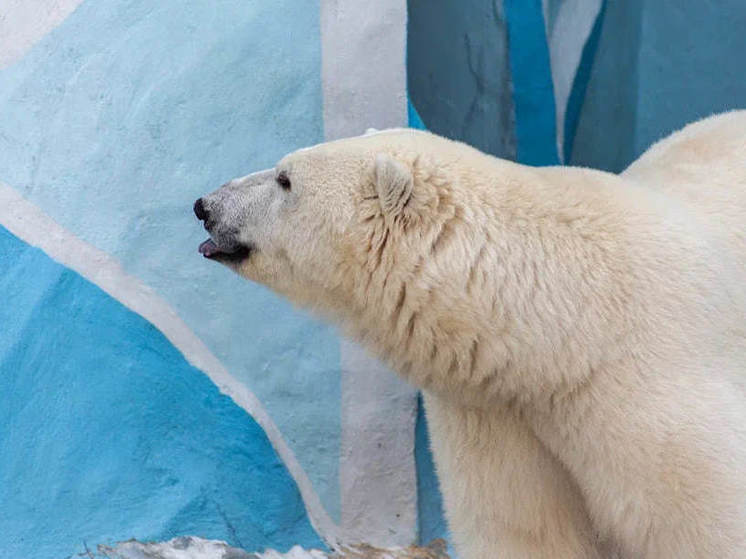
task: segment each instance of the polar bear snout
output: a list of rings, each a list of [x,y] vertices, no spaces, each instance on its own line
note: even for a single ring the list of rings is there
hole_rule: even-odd
[[[206,230],[211,233],[217,229],[220,229],[223,225],[223,212],[221,212],[219,206],[217,208],[214,200],[210,200],[210,195],[202,197],[196,200],[193,206],[194,213],[198,220],[202,222],[205,229]]]
[[[242,260],[257,248],[257,241],[265,228],[272,201],[272,196],[274,181],[274,171],[263,171],[229,181],[216,190],[197,199],[193,205],[194,214],[211,236],[199,246],[199,253],[208,258],[224,262]]]
[[[206,258],[221,261],[239,261],[248,257],[251,251],[251,246],[247,243],[241,241],[240,229],[231,217],[230,212],[226,212],[219,198],[215,199],[213,194],[197,199],[193,206],[194,213],[198,220],[202,222],[211,237],[199,245],[198,252]]]

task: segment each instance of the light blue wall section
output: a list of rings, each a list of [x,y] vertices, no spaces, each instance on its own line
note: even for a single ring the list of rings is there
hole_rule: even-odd
[[[331,515],[338,514],[339,400],[339,350],[335,332],[300,314],[266,291],[199,257],[195,248],[205,237],[190,210],[193,200],[231,178],[273,165],[285,152],[323,140],[318,2],[305,0],[246,1],[238,0],[89,0],[13,66],[0,72],[0,179],[15,188],[74,234],[118,258],[129,272],[157,290],[236,377],[246,383],[268,409],[308,473]]]
[[[6,296],[0,308],[0,522],[0,556],[6,558],[59,559],[84,550],[84,546],[133,538],[162,540],[184,534],[221,539],[250,550],[270,546],[284,550],[296,544],[318,547],[322,545],[309,523],[299,492],[261,429],[252,418],[219,391],[202,372],[192,367],[156,328],[71,271],[15,238],[0,226],[0,289]]]

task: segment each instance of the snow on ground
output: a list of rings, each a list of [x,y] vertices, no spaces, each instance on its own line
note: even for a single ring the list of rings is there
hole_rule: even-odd
[[[230,546],[224,542],[187,536],[157,543],[144,543],[134,540],[118,543],[112,547],[103,545],[98,545],[98,553],[88,552],[79,556],[91,559],[103,558],[112,559],[448,559],[445,543],[438,539],[427,547],[418,547],[379,549],[365,545],[330,555],[322,551],[314,550],[304,550],[297,546],[286,553],[280,553],[271,550],[260,553],[252,553]]]
[[[259,553],[252,553],[233,547],[222,541],[206,540],[196,537],[179,537],[166,542],[154,543],[144,543],[134,540],[120,543],[113,546],[98,546],[98,553],[85,553],[80,557],[94,559],[98,558],[117,559],[448,559],[443,540],[437,540],[425,548],[412,546],[407,548],[378,549],[363,545],[339,554],[330,554],[317,550],[304,550],[297,546],[284,554],[271,550]]]

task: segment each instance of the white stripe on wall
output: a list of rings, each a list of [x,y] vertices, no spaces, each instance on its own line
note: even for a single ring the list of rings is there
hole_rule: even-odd
[[[556,107],[556,127],[558,156],[562,162],[564,154],[564,128],[567,106],[584,48],[589,38],[595,22],[600,13],[603,0],[543,0],[543,5]]]
[[[414,431],[416,416],[416,391],[371,357],[355,343],[344,339],[341,343],[342,433],[340,464],[341,531],[347,541],[360,541],[383,547],[412,544],[417,539],[417,491],[414,455]],[[326,141],[360,135],[369,127],[381,129],[407,126],[406,77],[406,0],[379,0],[375,2],[362,2],[358,0],[321,0],[321,17],[323,114]]]
[[[7,67],[18,60],[42,38],[65,19],[84,0],[3,0],[0,4],[0,69]]]
[[[380,129],[407,126],[406,78],[406,0],[378,0],[374,2],[362,2],[358,0],[321,0],[321,27],[323,114],[326,140],[359,135],[371,127]]]

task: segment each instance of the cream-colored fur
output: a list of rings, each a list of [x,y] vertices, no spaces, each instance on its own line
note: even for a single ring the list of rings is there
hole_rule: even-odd
[[[213,234],[216,245],[251,247],[250,257],[225,262],[244,275],[340,323],[411,382],[424,390],[434,454],[453,538],[462,559],[609,558],[746,558],[746,112],[732,112],[696,123],[655,145],[621,176],[580,168],[532,168],[487,156],[467,146],[423,132],[395,129],[317,146],[285,156],[273,172],[237,179],[205,199],[205,206],[234,238]],[[291,188],[280,188],[273,179],[281,171],[291,180]]]

